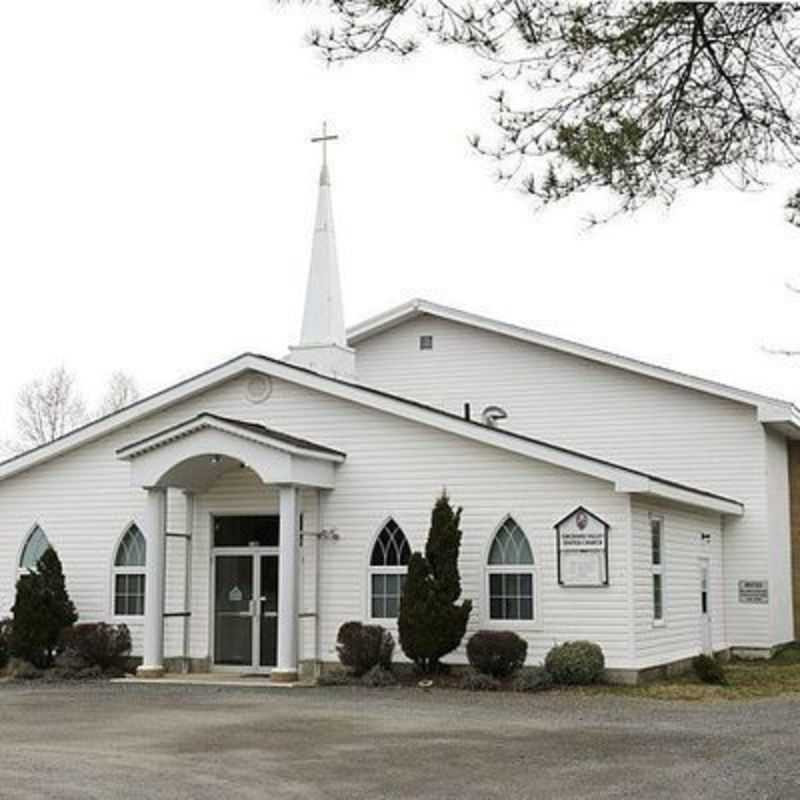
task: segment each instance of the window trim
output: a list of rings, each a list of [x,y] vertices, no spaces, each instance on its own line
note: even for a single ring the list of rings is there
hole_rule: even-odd
[[[117,538],[111,553],[109,615],[111,619],[128,624],[144,624],[146,609],[146,589],[148,577],[147,559],[148,539],[141,525],[135,520],[131,520],[126,524]],[[142,575],[144,579],[144,588],[145,596],[143,600],[143,614],[116,614],[116,579],[118,575]],[[141,566],[117,566],[116,561],[119,549],[125,537],[132,527],[137,527],[145,542],[145,564]]]
[[[540,631],[544,629],[539,601],[538,564],[532,539],[519,521],[519,516],[508,512],[494,528],[486,543],[483,558],[483,591],[481,609],[482,624],[486,627],[505,630],[526,631]],[[530,574],[532,582],[532,619],[496,619],[491,616],[491,601],[490,582],[492,574]],[[533,564],[513,564],[491,565],[489,559],[496,536],[510,519],[522,532],[528,542],[533,560]]]
[[[371,623],[379,623],[385,626],[397,626],[397,617],[376,617],[372,615],[372,580],[374,575],[407,575],[408,567],[404,565],[389,566],[391,565],[375,566],[371,565],[372,555],[378,538],[387,525],[392,522],[399,528],[408,543],[409,551],[413,554],[411,543],[405,532],[405,528],[398,522],[397,516],[389,515],[379,525],[370,541],[367,551],[366,558],[367,570],[365,599],[366,597],[366,608],[365,619]]]
[[[22,566],[22,558],[29,542],[34,533],[38,529],[41,531],[48,543],[50,548],[56,550],[43,525],[37,521],[28,529],[17,552],[15,567],[15,580],[22,576],[29,574],[31,568]]]
[[[653,628],[666,627],[667,613],[665,567],[666,557],[665,519],[663,514],[651,512],[648,516],[648,542],[650,586],[651,620]],[[655,564],[653,560],[653,552],[652,539],[654,521],[659,523],[659,563]],[[660,576],[661,616],[656,618],[655,611],[655,576]]]

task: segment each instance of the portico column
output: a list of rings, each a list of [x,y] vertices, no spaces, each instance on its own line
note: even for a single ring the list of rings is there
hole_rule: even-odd
[[[146,559],[145,605],[144,626],[143,662],[136,672],[143,677],[159,677],[163,675],[165,570],[166,544],[166,489],[150,488],[147,490],[146,535],[147,542]]]
[[[279,493],[280,526],[279,531],[278,624],[277,664],[271,675],[274,681],[289,682],[297,680],[297,657],[298,597],[297,585],[298,555],[298,493],[295,485],[280,486]]]

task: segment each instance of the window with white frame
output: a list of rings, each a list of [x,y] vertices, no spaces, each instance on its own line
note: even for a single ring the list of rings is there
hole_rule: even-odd
[[[371,553],[369,571],[370,605],[370,614],[373,619],[394,619],[399,615],[400,600],[406,579],[408,563],[411,555],[411,550],[405,534],[391,517],[385,524],[377,536]]]
[[[489,616],[492,621],[514,620],[533,621],[535,614],[535,577],[533,553],[525,533],[513,518],[508,516],[495,534],[489,553],[487,569],[488,577]]]
[[[47,550],[51,549],[51,545],[46,535],[40,526],[36,524],[29,534],[22,551],[18,567],[19,571],[31,571],[36,569],[39,560]]]
[[[651,516],[650,521],[651,543],[651,562],[653,609],[653,621],[659,623],[664,621],[664,577],[663,573],[664,553],[663,519],[657,516]]]
[[[113,571],[114,591],[114,615],[119,616],[140,616],[144,614],[146,557],[146,541],[139,528],[134,524],[129,527],[120,541],[115,555]]]

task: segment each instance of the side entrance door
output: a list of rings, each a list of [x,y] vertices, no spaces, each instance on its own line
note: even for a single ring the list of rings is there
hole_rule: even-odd
[[[266,671],[275,666],[277,654],[278,588],[278,555],[274,552],[264,552],[264,548],[226,548],[213,554],[213,594],[214,608],[213,631],[213,659],[215,667],[236,669],[246,671]]]

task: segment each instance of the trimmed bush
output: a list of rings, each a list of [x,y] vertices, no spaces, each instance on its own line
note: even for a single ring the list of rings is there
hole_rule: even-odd
[[[378,688],[392,686],[396,685],[398,681],[396,676],[392,670],[376,665],[363,675],[361,679],[362,685],[372,688]]]
[[[468,640],[466,648],[467,655],[470,665],[478,671],[499,678],[508,677],[523,666],[527,655],[527,642],[515,633],[511,631],[482,630],[477,632]]]
[[[130,633],[127,625],[112,625],[102,622],[80,624],[66,629],[62,632],[61,643],[65,657],[82,661],[84,667],[96,667],[103,671],[124,672],[132,646]]]
[[[692,664],[693,669],[698,678],[704,683],[720,685],[727,685],[727,678],[722,664],[715,657],[705,654],[701,654],[693,659]]]
[[[0,671],[6,667],[11,656],[10,642],[11,626],[12,620],[9,618],[0,619]]]
[[[10,640],[12,654],[41,669],[51,666],[63,630],[76,622],[79,617],[67,592],[60,559],[54,549],[48,548],[37,563],[36,569],[20,577],[17,583],[16,597],[13,609],[13,623]]]
[[[599,680],[602,676],[605,668],[604,657],[602,650],[596,643],[585,641],[573,641],[554,646],[548,653],[545,660],[545,667],[552,677],[555,683],[565,685],[589,685]]]
[[[462,673],[460,684],[461,688],[470,691],[496,691],[502,689],[502,684],[498,679],[477,670],[470,668]]]
[[[401,597],[398,624],[400,643],[404,652],[422,674],[433,674],[441,671],[441,659],[458,647],[464,636],[472,607],[470,599],[457,604],[461,590],[458,560],[462,533],[459,528],[461,509],[454,510],[444,492],[436,502],[431,515],[431,523],[424,555],[415,551],[409,560],[406,583]]]
[[[365,625],[356,621],[343,623],[338,632],[336,648],[340,660],[343,665],[351,670],[354,675],[360,677],[377,665],[385,669],[390,669],[394,646],[394,640],[391,634],[380,625]]]
[[[543,667],[539,666],[535,666],[521,670],[514,678],[513,687],[515,691],[524,692],[535,692],[549,690],[553,685],[553,679],[549,672]]]

